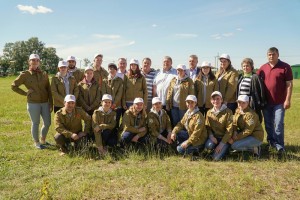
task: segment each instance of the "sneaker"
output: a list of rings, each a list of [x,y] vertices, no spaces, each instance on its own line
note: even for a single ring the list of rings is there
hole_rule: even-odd
[[[45,143],[41,142],[42,145],[47,146],[52,146],[52,144],[47,142],[43,142]]]
[[[35,143],[35,148],[36,148],[41,150],[45,148],[42,144],[38,143]]]

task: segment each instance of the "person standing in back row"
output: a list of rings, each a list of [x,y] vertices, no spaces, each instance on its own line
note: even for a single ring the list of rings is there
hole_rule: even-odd
[[[232,110],[233,114],[234,114],[237,107],[236,98],[236,94],[238,79],[238,72],[233,67],[231,63],[230,56],[227,54],[222,54],[220,57],[220,68],[216,74],[216,77],[218,81],[218,86],[219,90],[221,93],[223,98],[223,102],[228,108]]]
[[[279,52],[276,47],[272,47],[267,50],[268,63],[261,66],[257,73],[263,80],[266,87],[266,91],[267,105],[264,107],[263,112],[265,123],[265,127],[267,134],[267,140],[270,146],[275,148],[279,152],[285,152],[284,139],[284,120],[285,110],[291,108],[291,100],[293,84],[293,77],[291,68],[289,64],[282,62],[279,58]]]
[[[103,61],[103,55],[99,53],[100,54],[95,54],[94,57],[94,61],[93,65],[94,71],[94,78],[97,83],[98,81],[98,83],[101,89],[103,79],[108,77],[108,72],[101,66]]]
[[[43,149],[46,147],[42,144],[47,144],[46,139],[47,134],[51,123],[51,116],[50,114],[53,108],[53,103],[51,90],[49,80],[47,73],[40,70],[40,59],[39,55],[35,54],[31,54],[28,61],[29,65],[29,69],[21,73],[14,81],[11,86],[12,90],[17,93],[22,95],[27,96],[27,108],[31,121],[31,133],[35,143],[35,147],[38,149]],[[41,129],[41,144],[39,137],[39,131],[40,117],[42,117],[44,123]],[[21,85],[25,85],[27,92],[20,88]]]
[[[68,66],[68,72],[70,76],[74,76],[74,79],[75,77],[77,83],[78,83],[84,78],[84,74],[81,70],[76,67],[76,58],[74,56],[70,56],[67,58]]]

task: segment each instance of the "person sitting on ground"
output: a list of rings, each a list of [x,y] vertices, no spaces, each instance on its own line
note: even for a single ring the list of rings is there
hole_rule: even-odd
[[[172,132],[172,128],[170,119],[165,110],[162,109],[162,102],[160,98],[155,96],[152,100],[152,107],[149,112],[147,117],[148,127],[150,138],[150,143],[154,145],[165,146],[171,143],[168,139],[170,136]]]
[[[123,117],[121,131],[122,129],[121,139],[121,143],[123,146],[126,145],[140,143],[145,144],[146,142],[146,135],[147,131],[146,124],[146,112],[144,107],[144,103],[143,99],[138,97],[134,99],[133,104],[125,113]]]
[[[180,122],[176,126],[173,130],[171,136],[169,140],[176,141],[178,145],[176,150],[181,154],[190,154],[199,153],[204,146],[204,144],[207,138],[207,132],[205,126],[205,121],[204,117],[197,106],[197,100],[196,96],[192,95],[188,95],[186,99],[186,105],[188,109]]]
[[[81,108],[75,107],[76,99],[74,95],[66,95],[64,102],[64,107],[55,113],[54,121],[56,133],[54,137],[57,145],[60,148],[62,155],[68,152],[68,146],[71,142],[75,142],[75,147],[80,145],[80,143],[82,140],[90,131],[89,127],[91,127],[91,117]],[[85,129],[86,130],[82,131],[82,119],[85,125]]]
[[[105,155],[107,151],[107,146],[113,147],[117,145],[117,141],[118,139],[115,127],[116,125],[116,112],[111,109],[112,103],[112,96],[108,94],[104,94],[102,98],[102,106],[99,107],[99,109],[95,110],[93,115],[92,118],[92,125],[95,137],[97,147],[100,155]]]
[[[209,136],[205,144],[206,149],[211,150],[215,150],[212,156],[213,160],[217,161],[223,158],[227,152],[230,145],[226,142],[231,138],[233,129],[232,124],[233,117],[232,112],[223,102],[222,95],[219,91],[214,91],[211,95],[211,102],[214,107],[207,112],[205,125]]]
[[[261,146],[264,136],[264,132],[258,116],[256,112],[250,108],[249,103],[249,96],[245,95],[240,95],[237,100],[238,104],[238,109],[237,107],[236,113],[233,118],[233,134],[232,138],[228,141],[231,145],[231,149],[238,151],[249,151],[253,152],[255,156],[260,156],[260,152]]]

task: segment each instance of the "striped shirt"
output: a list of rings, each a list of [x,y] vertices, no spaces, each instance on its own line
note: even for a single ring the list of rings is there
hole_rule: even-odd
[[[147,74],[145,74],[142,70],[141,72],[144,77],[145,77],[147,86],[148,98],[148,102],[151,102],[153,97],[153,82],[157,72],[155,71],[157,70],[151,69],[149,73]]]
[[[239,95],[246,95],[250,96],[251,94],[251,77],[243,77],[243,78],[240,83],[239,88]]]

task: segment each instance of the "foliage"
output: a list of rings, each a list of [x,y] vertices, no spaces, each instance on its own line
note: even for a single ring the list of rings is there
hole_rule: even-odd
[[[86,67],[90,65],[91,63],[91,62],[88,58],[84,58],[83,61],[83,66]]]
[[[11,65],[10,66],[15,74],[19,71],[27,70],[28,66],[28,58],[30,54],[35,53],[39,55],[41,59],[41,68],[51,73],[55,72],[59,58],[56,54],[56,49],[52,47],[45,47],[45,44],[36,37],[32,37],[26,41],[17,41],[13,43],[6,43],[3,50],[3,59],[8,60],[9,60]]]

